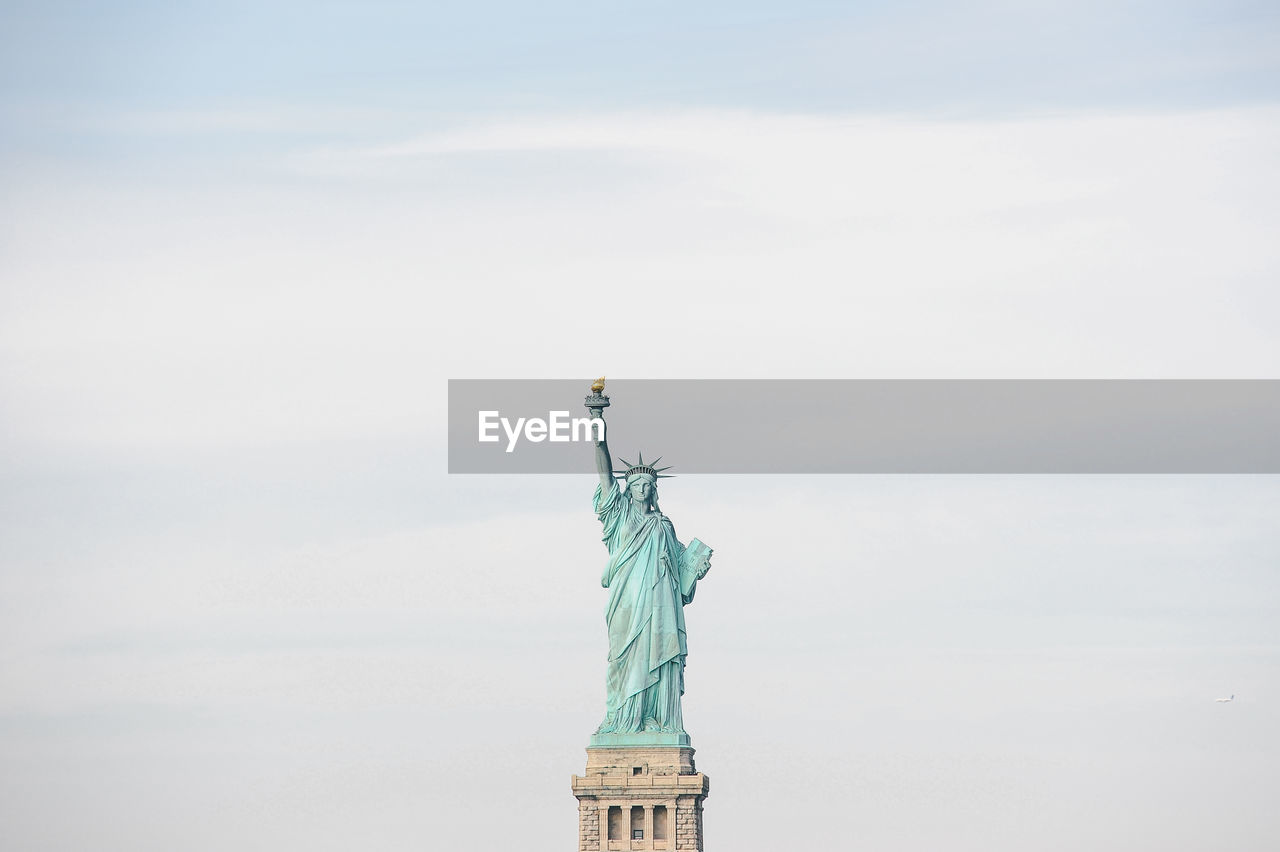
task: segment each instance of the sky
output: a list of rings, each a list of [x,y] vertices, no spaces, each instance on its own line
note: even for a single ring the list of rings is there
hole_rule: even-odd
[[[591,457],[580,476],[448,476],[444,408],[449,378],[708,378],[1279,378],[1280,12],[1266,3],[472,3],[0,3],[0,846],[30,850],[422,849],[574,848],[577,810],[568,783],[603,712],[605,637]],[[1270,849],[1280,771],[1279,480],[1272,476],[683,476],[662,482],[662,505],[680,532],[715,547],[714,568],[686,613],[690,650],[684,718],[712,788],[705,819],[708,848],[1044,849]],[[615,454],[664,452],[625,432],[625,399],[614,397]]]

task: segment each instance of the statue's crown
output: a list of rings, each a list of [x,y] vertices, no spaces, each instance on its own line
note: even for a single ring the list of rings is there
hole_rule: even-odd
[[[619,459],[627,467],[625,471],[617,471],[616,473],[627,478],[636,474],[647,474],[656,478],[672,478],[671,476],[662,474],[661,472],[670,469],[670,465],[660,468],[654,467],[661,458],[659,457],[646,464],[643,459],[642,453],[638,453],[638,461],[634,465],[624,459]]]

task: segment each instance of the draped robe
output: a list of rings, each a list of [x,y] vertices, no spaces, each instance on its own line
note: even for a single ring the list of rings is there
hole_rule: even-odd
[[[610,592],[605,612],[609,638],[606,717],[596,733],[629,733],[643,731],[683,732],[680,702],[687,645],[683,605],[693,600],[694,586],[687,583],[688,595],[681,595],[680,566],[685,547],[676,538],[672,523],[663,515],[641,512],[614,481],[606,494],[598,485],[592,502],[603,527],[603,539],[610,554],[601,582]]]

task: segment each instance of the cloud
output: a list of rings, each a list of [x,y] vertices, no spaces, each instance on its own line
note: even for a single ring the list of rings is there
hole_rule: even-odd
[[[208,447],[314,439],[376,440],[431,431],[442,413],[444,378],[457,375],[544,376],[608,370],[617,375],[961,377],[1273,377],[1277,343],[1261,318],[1274,313],[1280,178],[1271,162],[1280,111],[1263,108],[1138,115],[1077,114],[976,121],[718,111],[630,112],[471,120],[448,129],[367,146],[326,145],[255,157],[219,171],[129,165],[117,176],[43,166],[17,178],[1,212],[9,222],[0,383],[10,441],[48,446]],[[640,328],[646,345],[617,345],[618,334]]]

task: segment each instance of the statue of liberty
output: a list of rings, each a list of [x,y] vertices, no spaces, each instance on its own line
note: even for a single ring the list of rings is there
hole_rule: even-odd
[[[695,538],[687,547],[678,540],[671,521],[658,509],[657,481],[668,468],[655,468],[658,459],[646,464],[642,456],[616,475],[622,476],[625,488],[620,490],[602,429],[595,442],[597,470],[601,479],[593,500],[609,555],[601,583],[610,591],[605,613],[609,638],[606,715],[596,734],[683,733],[681,701],[687,644],[683,606],[693,600],[697,582],[709,571],[712,550]],[[593,417],[601,417],[609,399],[601,393],[604,381],[598,379],[586,404]]]

